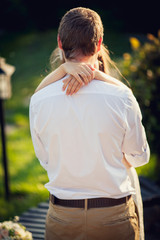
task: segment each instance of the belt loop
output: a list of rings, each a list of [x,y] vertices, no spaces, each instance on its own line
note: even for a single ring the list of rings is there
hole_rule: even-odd
[[[131,196],[130,195],[126,197],[126,203],[129,201]]]
[[[85,211],[87,211],[88,207],[88,199],[85,199]]]

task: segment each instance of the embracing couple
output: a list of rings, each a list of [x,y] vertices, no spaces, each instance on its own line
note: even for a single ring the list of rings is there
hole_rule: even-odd
[[[79,7],[70,10],[63,17],[58,28],[58,47],[51,56],[51,65],[57,64],[57,59],[60,65],[46,77],[40,84],[31,99],[30,106],[30,124],[32,139],[36,155],[41,164],[48,174],[49,181],[45,186],[50,194],[50,202],[46,220],[46,240],[144,240],[143,217],[143,209],[138,177],[134,167],[138,167],[148,163],[150,153],[144,128],[142,124],[142,115],[138,104],[130,88],[112,76],[113,68],[116,68],[114,62],[110,59],[108,50],[103,43],[103,26],[100,16],[93,10],[86,8]]]

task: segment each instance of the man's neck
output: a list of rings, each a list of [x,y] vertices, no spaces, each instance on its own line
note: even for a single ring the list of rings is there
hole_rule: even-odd
[[[78,56],[74,59],[70,60],[70,61],[78,63],[79,62],[80,63],[81,62],[85,63],[90,64],[94,67],[96,63],[97,59],[96,53],[95,55],[91,56],[82,56],[80,55]]]

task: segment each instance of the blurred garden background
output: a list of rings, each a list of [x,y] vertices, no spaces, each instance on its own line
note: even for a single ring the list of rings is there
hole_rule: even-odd
[[[111,53],[111,57],[117,64],[122,73],[131,84],[134,93],[141,107],[143,115],[143,120],[151,150],[151,158],[149,164],[137,169],[138,174],[146,176],[160,184],[160,142],[159,138],[160,134],[160,37],[159,7],[153,1],[149,3],[137,1],[131,1],[127,3],[119,2],[112,2],[88,0],[69,0],[65,2],[54,2],[50,0],[41,1],[27,0],[1,0],[0,5],[1,12],[0,17],[0,56],[5,58],[6,62],[16,67],[16,71],[12,77],[12,98],[5,101],[5,112],[8,166],[10,188],[11,192],[10,201],[5,201],[4,186],[4,176],[2,160],[1,141],[0,142],[0,221],[8,219],[12,219],[15,215],[19,215],[30,207],[35,206],[40,202],[48,199],[49,193],[43,186],[47,181],[47,174],[40,165],[35,156],[32,144],[29,127],[29,104],[30,98],[39,82],[50,72],[49,59],[52,51],[57,45],[57,30],[60,19],[66,11],[74,7],[81,6],[88,7],[98,12],[102,19],[105,31],[104,42],[108,47]]]

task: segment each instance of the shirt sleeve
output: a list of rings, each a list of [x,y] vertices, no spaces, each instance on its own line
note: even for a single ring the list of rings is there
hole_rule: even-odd
[[[47,158],[47,154],[44,146],[36,130],[35,121],[36,123],[36,113],[34,112],[32,107],[30,103],[29,115],[30,121],[30,130],[33,144],[34,148],[34,149],[36,156],[40,162],[40,163],[45,170],[47,170],[48,162]]]
[[[150,155],[150,151],[146,136],[145,130],[142,124],[142,115],[138,104],[135,98],[131,92],[128,99],[127,98],[126,107],[126,117],[125,121],[126,125],[126,129],[123,141],[122,147],[122,151],[124,154],[128,162],[134,167],[138,167],[143,165],[149,162]]]

